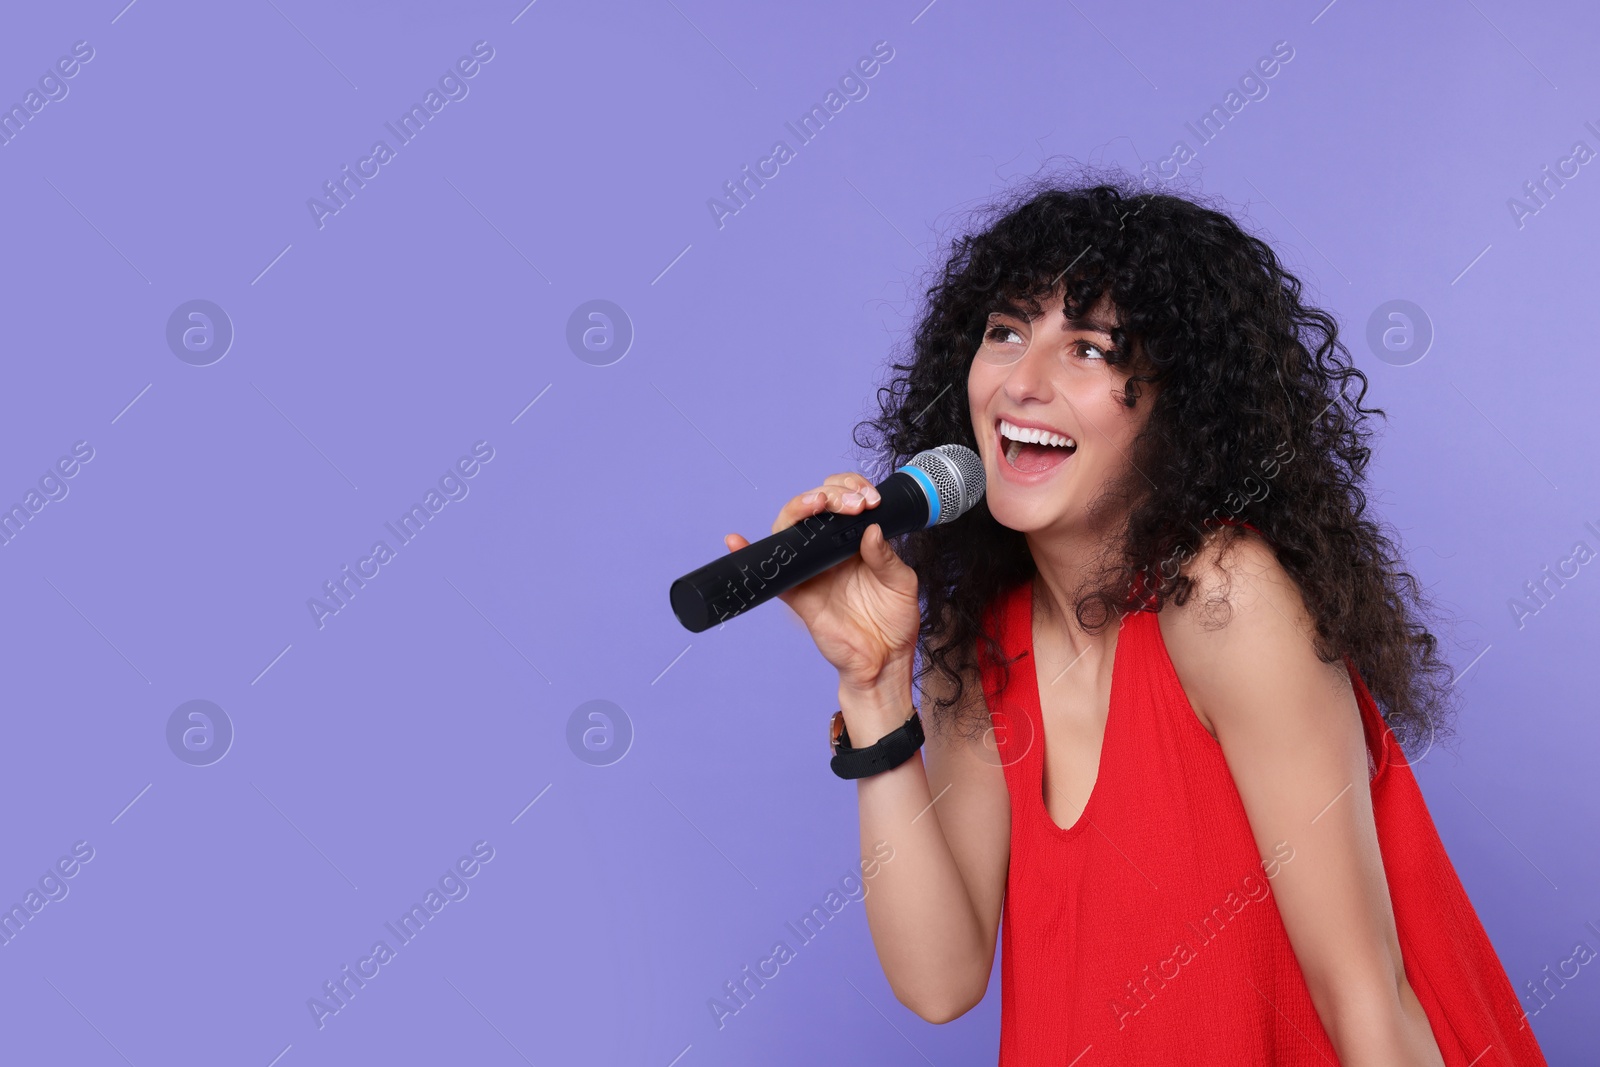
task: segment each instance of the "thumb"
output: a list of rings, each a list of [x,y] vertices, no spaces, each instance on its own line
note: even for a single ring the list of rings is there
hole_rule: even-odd
[[[900,571],[906,567],[887,542],[878,524],[872,524],[863,535],[859,551],[863,561],[876,578],[885,584],[891,586],[895,585]]]
[[[751,543],[737,533],[731,533],[724,536],[724,542],[729,552],[734,552],[746,547]]]

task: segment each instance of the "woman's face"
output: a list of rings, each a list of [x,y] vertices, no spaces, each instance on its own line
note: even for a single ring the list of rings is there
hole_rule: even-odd
[[[1107,295],[1081,321],[1066,322],[1060,293],[1044,301],[1041,315],[1030,320],[1022,309],[991,313],[969,371],[967,396],[987,480],[986,497],[990,511],[1002,525],[1021,532],[1089,530],[1095,521],[1089,509],[1105,489],[1129,470],[1132,444],[1149,413],[1153,391],[1146,385],[1139,404],[1130,409],[1118,399],[1129,370],[1110,367],[1103,357],[1112,347],[1110,330],[1118,320]]]

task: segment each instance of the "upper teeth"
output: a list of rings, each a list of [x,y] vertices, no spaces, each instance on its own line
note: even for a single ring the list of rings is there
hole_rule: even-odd
[[[1047,430],[1018,427],[1002,419],[1000,423],[1000,432],[1003,437],[1011,440],[1025,443],[1042,444],[1058,447],[1075,447],[1075,442],[1072,438]]]

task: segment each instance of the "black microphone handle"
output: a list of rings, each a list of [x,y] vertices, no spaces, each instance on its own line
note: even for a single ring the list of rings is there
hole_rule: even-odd
[[[912,475],[898,471],[878,485],[880,503],[855,515],[824,511],[718,559],[677,579],[669,589],[674,614],[689,631],[698,633],[745,612],[858,553],[861,536],[869,525],[879,524],[886,539],[926,527],[930,516],[929,502],[921,483]]]

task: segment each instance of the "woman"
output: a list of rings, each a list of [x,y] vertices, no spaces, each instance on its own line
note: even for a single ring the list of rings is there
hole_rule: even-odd
[[[890,467],[931,446],[959,441],[981,455],[987,497],[961,519],[906,536],[898,555],[873,525],[855,558],[783,594],[840,677],[841,752],[889,754],[858,780],[861,842],[890,841],[897,859],[878,871],[865,905],[879,958],[898,999],[928,1021],[950,1021],[983,999],[1002,937],[1002,1067],[1042,1064],[1317,1064],[1473,1067],[1544,1062],[1503,970],[1442,848],[1398,742],[1427,746],[1447,723],[1450,672],[1426,627],[1420,592],[1366,506],[1366,381],[1337,339],[1333,317],[1301,301],[1301,283],[1225,213],[1113,178],[1036,186],[997,206],[961,239],[931,288],[910,358],[881,393],[871,441]],[[774,531],[822,510],[858,514],[879,502],[868,478],[844,472],[787,503]]]

